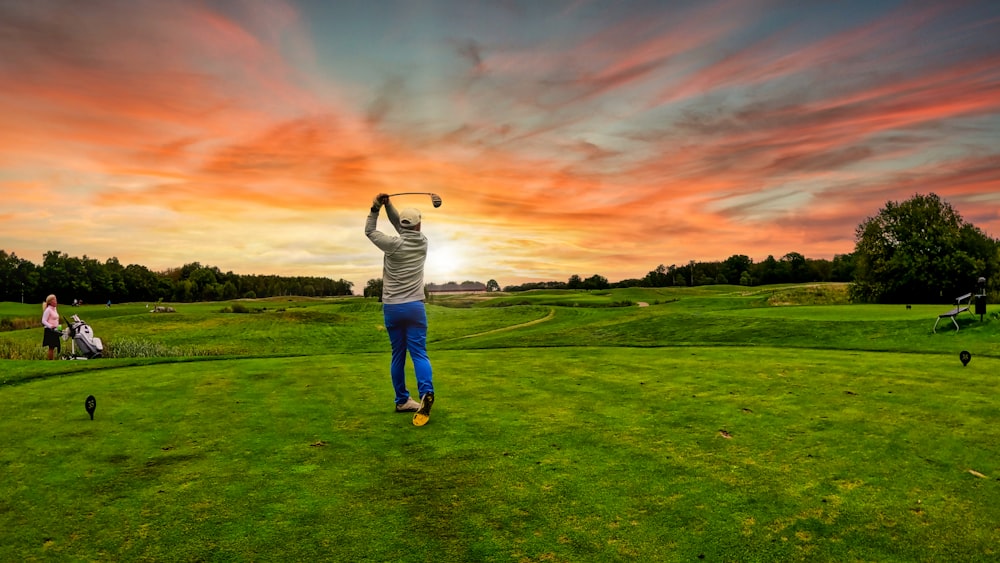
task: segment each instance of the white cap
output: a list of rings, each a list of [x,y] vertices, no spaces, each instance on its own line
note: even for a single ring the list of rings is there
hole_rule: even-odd
[[[421,223],[421,214],[419,210],[414,208],[404,208],[399,215],[400,225],[405,228],[411,228]]]

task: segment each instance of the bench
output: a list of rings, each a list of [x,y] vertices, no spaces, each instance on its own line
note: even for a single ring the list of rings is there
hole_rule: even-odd
[[[959,326],[955,318],[957,316],[962,312],[968,311],[974,316],[970,309],[970,300],[972,296],[971,292],[955,298],[956,304],[954,308],[947,312],[939,315],[935,323],[933,332],[935,332],[939,321],[943,318],[950,318],[957,330],[959,330]]]

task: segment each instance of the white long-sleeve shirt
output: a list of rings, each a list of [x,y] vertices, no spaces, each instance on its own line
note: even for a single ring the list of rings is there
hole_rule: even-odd
[[[382,301],[386,304],[400,304],[424,300],[424,268],[428,247],[428,242],[425,236],[419,231],[401,228],[397,211],[390,202],[385,205],[387,217],[400,236],[387,235],[375,229],[379,214],[375,211],[371,212],[366,220],[365,234],[374,244],[384,252]]]

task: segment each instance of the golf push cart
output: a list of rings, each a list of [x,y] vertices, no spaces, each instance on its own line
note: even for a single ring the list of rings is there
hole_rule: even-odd
[[[94,336],[92,328],[84,321],[79,318],[78,315],[72,315],[72,322],[64,320],[67,324],[67,328],[62,335],[63,340],[71,339],[72,352],[69,359],[93,359],[101,357],[103,350],[103,344],[100,338]],[[79,349],[81,355],[77,355],[77,349]]]

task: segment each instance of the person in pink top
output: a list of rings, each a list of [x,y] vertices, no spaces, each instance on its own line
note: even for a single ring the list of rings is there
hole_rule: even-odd
[[[43,308],[42,323],[44,327],[43,347],[48,347],[48,360],[54,359],[54,353],[56,349],[62,350],[60,341],[61,333],[57,330],[59,326],[59,315],[57,309],[57,300],[55,295],[49,295],[46,299]]]

